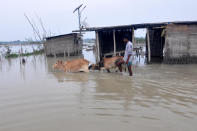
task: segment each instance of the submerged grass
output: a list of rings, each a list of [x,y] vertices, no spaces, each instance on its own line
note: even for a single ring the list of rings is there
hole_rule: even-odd
[[[15,53],[6,55],[5,58],[16,58],[21,56],[25,56],[38,55],[44,53],[44,50],[39,50],[29,53],[24,53],[20,55],[21,54],[17,54]]]

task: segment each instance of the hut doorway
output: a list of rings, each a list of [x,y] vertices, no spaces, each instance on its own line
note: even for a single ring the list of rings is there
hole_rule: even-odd
[[[150,59],[152,59],[148,62],[152,61],[150,62],[162,62],[163,60],[164,54],[165,38],[165,29],[163,28],[154,28],[150,29],[147,29],[146,42],[146,55],[148,58],[150,54]],[[147,49],[151,48],[150,49],[150,50]]]
[[[99,45],[99,50],[100,58],[106,57],[110,57],[118,55],[124,55],[125,45],[123,41],[124,36],[127,35],[128,35],[130,40],[132,40],[132,29],[128,29],[124,30],[123,29],[121,30],[114,30],[100,31],[96,34],[98,34],[97,38]]]
[[[143,29],[138,29],[134,31],[134,39],[131,41],[133,41],[135,56],[134,55],[136,62],[144,63],[145,62],[146,50],[146,37],[147,31],[144,27]]]

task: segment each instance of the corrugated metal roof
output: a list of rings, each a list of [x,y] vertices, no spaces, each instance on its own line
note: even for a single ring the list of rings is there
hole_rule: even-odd
[[[64,37],[72,35],[77,35],[79,33],[70,33],[68,34],[64,34],[55,36],[47,37],[44,39],[48,40],[57,38]]]
[[[153,23],[145,23],[139,24],[123,25],[116,26],[100,27],[95,27],[85,28],[82,30],[83,32],[90,31],[100,31],[115,30],[130,29],[147,28],[151,28],[156,27],[167,26],[169,24],[188,24],[186,25],[191,24],[197,24],[197,21],[177,21],[173,22],[169,22]],[[79,30],[74,30],[76,31],[72,31],[75,32],[79,32]]]

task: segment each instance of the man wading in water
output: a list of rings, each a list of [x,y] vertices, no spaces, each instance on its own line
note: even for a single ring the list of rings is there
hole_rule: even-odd
[[[132,76],[133,75],[132,70],[132,57],[133,49],[133,45],[131,41],[129,41],[129,37],[127,36],[125,36],[123,40],[126,45],[125,54],[124,53],[124,58],[118,62],[117,63],[118,69],[119,67],[120,72],[122,72],[122,64],[126,63],[125,64],[127,65],[129,72],[130,76]]]

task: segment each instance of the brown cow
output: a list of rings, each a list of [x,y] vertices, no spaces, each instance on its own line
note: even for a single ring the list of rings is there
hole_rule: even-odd
[[[117,66],[117,64],[116,64],[118,61],[123,59],[123,57],[121,56],[113,56],[115,57],[107,58],[103,58],[103,60],[95,65],[95,64],[92,65],[88,68],[93,70],[97,70],[106,69],[110,74],[110,69],[116,68]]]
[[[89,67],[89,61],[88,61],[84,59],[76,59],[78,60],[73,60],[64,62],[64,63],[61,61],[57,61],[56,65],[55,63],[53,67],[55,69],[63,70],[65,72],[89,72],[88,65]]]
[[[59,70],[64,70],[64,65],[63,61],[58,60],[56,63],[56,64],[53,65],[53,68]]]

